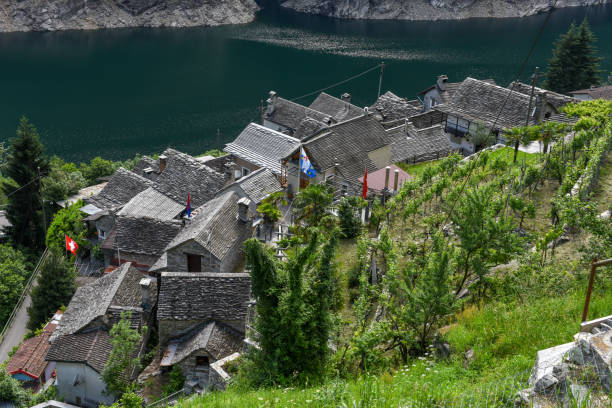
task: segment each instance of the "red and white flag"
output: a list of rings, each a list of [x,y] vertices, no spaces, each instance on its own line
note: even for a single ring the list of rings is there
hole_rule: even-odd
[[[68,236],[66,234],[65,238],[66,244],[66,250],[71,252],[74,255],[76,255],[76,250],[77,252],[78,247],[77,243]]]
[[[366,166],[365,173],[363,183],[363,185],[362,198],[365,199],[367,198],[368,189],[367,180],[367,168]]]

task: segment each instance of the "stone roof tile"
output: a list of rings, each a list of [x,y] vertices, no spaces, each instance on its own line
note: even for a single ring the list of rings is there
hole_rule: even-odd
[[[135,173],[120,167],[113,175],[105,186],[97,195],[87,198],[85,201],[101,209],[117,208],[123,205],[133,198],[134,196],[148,188],[155,183]]]
[[[318,96],[309,106],[309,108],[330,116],[337,122],[341,122],[347,120],[363,115],[365,110],[341,99],[332,96],[322,91]]]

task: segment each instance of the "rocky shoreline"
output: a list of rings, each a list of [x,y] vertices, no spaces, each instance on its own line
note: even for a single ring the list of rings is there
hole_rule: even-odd
[[[435,21],[436,20],[455,20],[479,17],[492,18],[523,17],[548,11],[554,2],[550,0],[285,0],[281,2],[282,6],[296,11],[338,18],[353,19],[390,19]],[[612,3],[612,0],[558,0],[557,8],[568,7],[598,5]]]
[[[27,31],[49,31],[71,29],[88,29],[134,27],[174,27],[213,26],[225,24],[243,24],[253,21],[258,7],[254,0],[0,0],[0,32]]]

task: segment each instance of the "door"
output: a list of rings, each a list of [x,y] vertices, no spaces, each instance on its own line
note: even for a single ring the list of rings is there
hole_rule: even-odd
[[[189,254],[187,254],[187,262],[188,272],[201,272],[201,256],[197,255]]]

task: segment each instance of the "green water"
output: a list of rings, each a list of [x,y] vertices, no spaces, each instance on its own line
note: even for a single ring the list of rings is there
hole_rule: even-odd
[[[433,83],[438,74],[447,74],[452,82],[470,75],[478,78],[491,77],[504,86],[513,79],[545,16],[502,20],[480,19],[450,22],[346,21],[305,15],[269,8],[260,12],[256,21],[249,25],[212,28],[166,29],[129,29],[40,33],[12,33],[0,35],[0,140],[13,136],[20,116],[25,114],[37,125],[49,152],[71,160],[85,160],[97,155],[121,160],[137,153],[156,153],[169,146],[194,154],[216,147],[216,130],[221,130],[221,144],[232,140],[249,121],[258,120],[260,102],[271,88],[289,99],[318,89],[365,70],[383,60],[387,63],[382,88],[409,97]],[[580,21],[587,15],[597,37],[603,67],[612,72],[612,6],[555,10],[523,78],[527,78],[536,65],[545,66],[554,40],[574,20]],[[356,104],[369,105],[376,99],[379,72],[372,72],[364,77],[328,92],[335,95],[350,91]]]

